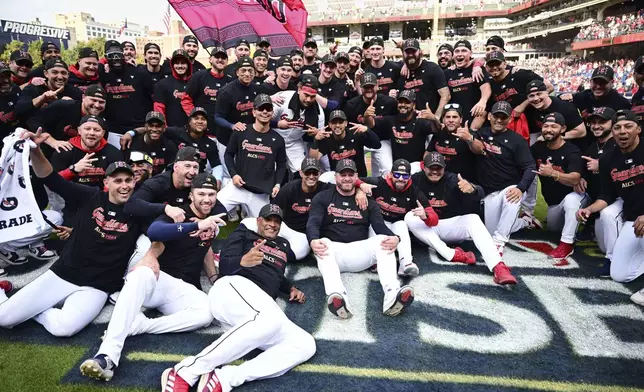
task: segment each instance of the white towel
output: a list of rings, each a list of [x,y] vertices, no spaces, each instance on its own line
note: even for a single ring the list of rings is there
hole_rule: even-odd
[[[47,226],[35,198],[30,180],[29,165],[30,148],[36,145],[30,140],[20,140],[20,135],[26,130],[18,127],[13,133],[3,139],[4,146],[0,158],[0,243],[3,243],[35,235]]]

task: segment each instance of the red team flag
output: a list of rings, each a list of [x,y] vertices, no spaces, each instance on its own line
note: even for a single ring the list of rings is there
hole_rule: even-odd
[[[240,40],[245,39],[251,42],[257,42],[262,38],[267,38],[275,55],[282,55],[289,54],[291,49],[302,46],[306,36],[308,12],[301,0],[169,0],[170,5],[174,8],[204,47],[222,46],[227,49],[234,47]]]

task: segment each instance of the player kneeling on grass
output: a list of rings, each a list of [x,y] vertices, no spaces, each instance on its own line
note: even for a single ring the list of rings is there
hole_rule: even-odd
[[[541,184],[541,191],[548,206],[547,221],[547,230],[558,231],[562,229],[560,243],[553,251],[548,254],[548,258],[557,261],[559,265],[566,265],[565,259],[574,252],[574,241],[578,223],[576,217],[577,210],[587,204],[587,198],[585,194],[576,193],[572,190],[580,181],[583,168],[581,153],[577,147],[563,139],[563,135],[566,131],[565,118],[559,113],[555,112],[547,115],[544,119],[541,134],[545,141],[538,141],[530,147],[538,169],[534,172],[539,175]]]
[[[307,236],[318,263],[318,267],[323,277],[328,307],[331,313],[341,318],[348,318],[352,316],[348,302],[347,291],[341,279],[340,272],[359,272],[367,269],[376,263],[381,284],[384,292],[383,313],[392,316],[396,316],[413,302],[414,296],[413,288],[409,286],[401,287],[396,274],[396,259],[394,253],[400,241],[399,237],[394,234],[384,222],[380,209],[375,201],[369,199],[367,210],[362,210],[357,204],[355,198],[356,189],[357,169],[355,162],[349,159],[342,159],[336,167],[336,187],[317,194],[313,199],[307,225]],[[376,235],[369,238],[370,225]]]
[[[404,220],[406,214],[411,212],[414,216],[418,217],[429,226],[435,226],[438,222],[438,217],[430,206],[426,197],[411,182],[411,165],[407,160],[399,159],[394,162],[392,170],[383,177],[377,177],[361,178],[360,188],[366,193],[370,193],[380,208],[386,226],[401,239],[397,248],[399,264],[398,275],[403,276],[417,276],[420,272],[418,267],[413,261],[410,236]],[[368,235],[372,237],[376,235],[371,227]]]
[[[209,277],[214,277],[216,272],[211,242],[219,232],[218,225],[225,225],[221,218],[227,214],[222,210],[215,216],[217,180],[207,173],[201,173],[194,178],[189,196],[192,202],[181,207],[186,217],[177,224],[169,215],[163,215],[151,224],[148,230],[148,236],[153,243],[146,254],[127,275],[124,284],[114,308],[105,336],[96,356],[82,363],[79,370],[85,376],[109,382],[118,364],[126,337],[145,333],[156,334],[192,331],[209,325],[213,320],[207,294],[201,290],[200,278],[203,267]],[[148,318],[141,311],[142,306],[148,309],[158,309],[163,316],[156,318]]]
[[[36,147],[31,149],[31,161],[35,176],[44,179],[44,184],[64,199],[67,205],[77,206],[73,230],[58,261],[47,271],[8,299],[6,294],[12,287],[8,281],[0,281],[0,326],[10,328],[32,318],[53,335],[67,337],[76,334],[92,321],[102,310],[110,292],[118,291],[123,283],[123,276],[141,230],[141,223],[122,211],[134,188],[133,171],[125,162],[115,161],[107,167],[103,184],[107,191],[103,193],[100,189],[67,181],[55,172],[39,147],[49,136],[42,135],[40,129],[37,133],[25,132],[21,137],[35,142]],[[55,308],[59,302],[63,303],[62,308]]]
[[[612,132],[618,148],[613,151],[610,156],[603,157],[600,163],[601,191],[596,201],[586,208],[580,209],[577,213],[578,219],[585,222],[591,214],[602,211],[621,198],[622,212],[614,221],[619,231],[612,254],[610,266],[610,277],[617,282],[630,282],[644,274],[644,148],[641,139],[641,127],[635,114],[628,110],[618,110],[614,116]],[[640,305],[644,306],[644,288],[631,296],[631,300]]]
[[[439,218],[438,224],[433,226],[422,220],[416,214],[408,213],[405,217],[405,222],[415,237],[432,247],[446,260],[468,264],[475,264],[476,260],[473,252],[465,252],[460,248],[451,249],[445,243],[456,243],[466,240],[472,240],[477,248],[481,253],[487,266],[494,274],[494,282],[498,284],[517,284],[516,279],[502,260],[493,239],[480,218],[475,212],[479,207],[484,194],[482,188],[467,181],[459,174],[450,173],[445,171],[445,159],[439,152],[431,152],[423,159],[424,166],[423,171],[412,175],[412,183],[430,200],[430,204]]]
[[[305,295],[284,276],[286,265],[296,260],[288,241],[278,235],[282,220],[282,212],[279,206],[268,204],[261,208],[257,222],[257,233],[241,225],[228,237],[221,253],[219,265],[221,276],[214,284],[209,293],[211,311],[226,332],[200,353],[185,359],[173,368],[167,369],[162,376],[162,391],[167,392],[187,392],[199,379],[198,392],[217,392],[228,391],[249,381],[277,377],[312,357],[316,350],[314,338],[287,318],[274,299],[281,293],[288,295],[291,302],[305,303]],[[254,358],[239,365],[225,365],[240,358],[257,348],[265,351]]]

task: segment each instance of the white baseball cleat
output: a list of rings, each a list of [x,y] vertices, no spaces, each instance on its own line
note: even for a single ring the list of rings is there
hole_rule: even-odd
[[[409,276],[414,277],[419,275],[419,268],[416,263],[411,262],[406,264],[405,265],[401,264],[398,271],[398,275],[401,276]]]
[[[412,287],[408,285],[406,285],[396,290],[398,291],[391,290],[386,293],[383,303],[383,312],[384,314],[392,317],[397,316],[414,301],[414,291]]]
[[[641,306],[644,306],[644,288],[634,293],[630,298],[630,300],[634,303]]]
[[[113,362],[108,356],[103,354],[100,354],[95,357],[87,360],[82,363],[80,367],[81,374],[84,376],[99,380],[106,381],[110,381],[113,376],[116,366]]]
[[[352,317],[352,313],[349,310],[345,299],[343,295],[339,293],[333,293],[328,296],[327,301],[327,306],[330,312],[336,316],[342,319],[347,319]]]

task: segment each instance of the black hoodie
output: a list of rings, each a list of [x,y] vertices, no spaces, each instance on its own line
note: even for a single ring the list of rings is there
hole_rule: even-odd
[[[186,88],[192,75],[192,69],[193,65],[189,62],[186,74],[182,76],[178,75],[174,69],[172,61],[171,62],[171,75],[160,81],[156,84],[155,88],[153,109],[165,115],[167,125],[171,127],[180,127],[185,126],[188,122],[188,116],[182,106],[182,99],[186,92]]]

